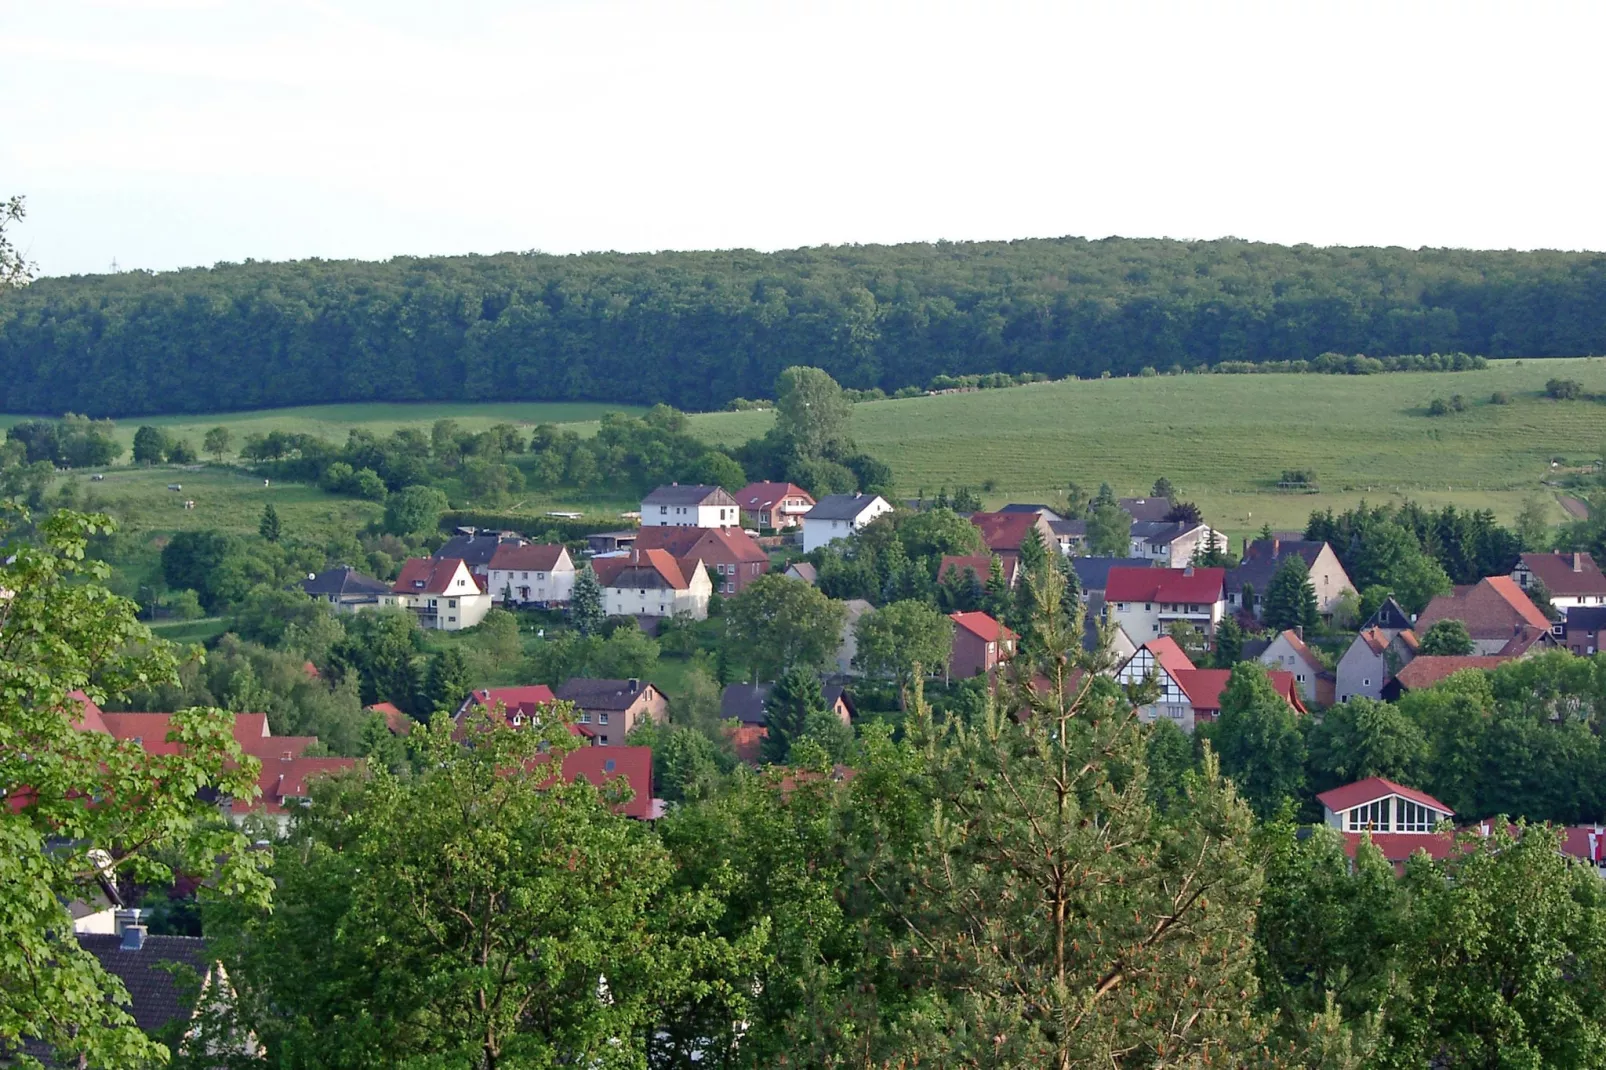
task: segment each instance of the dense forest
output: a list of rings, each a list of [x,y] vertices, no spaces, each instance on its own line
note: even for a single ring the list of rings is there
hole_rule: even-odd
[[[1586,253],[1287,247],[1242,241],[1061,240],[828,247],[765,254],[749,251],[559,256],[528,254],[358,262],[243,263],[180,271],[45,279],[0,298],[0,411],[118,416],[364,400],[599,400],[717,410],[738,397],[767,397],[783,367],[821,366],[849,388],[896,390],[947,376],[1023,372],[1082,377],[1248,361],[1309,360],[1327,351],[1381,355],[1459,351],[1490,356],[1564,356],[1606,352],[1606,256]]]

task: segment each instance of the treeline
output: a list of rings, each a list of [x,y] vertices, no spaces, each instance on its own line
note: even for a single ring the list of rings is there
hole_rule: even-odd
[[[1032,373],[1055,377],[1139,374],[1144,368],[1315,360],[1325,353],[1563,356],[1606,351],[1606,257],[1587,253],[1288,247],[1242,241],[1062,240],[829,247],[766,254],[744,251],[556,256],[529,254],[359,262],[247,263],[181,271],[47,279],[0,299],[0,410],[117,415],[375,400],[608,400],[713,411],[737,399],[766,397],[782,368],[804,363],[820,366],[851,389],[895,391],[946,377]]]

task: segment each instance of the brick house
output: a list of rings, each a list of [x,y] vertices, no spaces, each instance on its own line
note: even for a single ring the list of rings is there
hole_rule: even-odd
[[[994,555],[990,554],[980,555],[944,555],[940,560],[938,572],[938,582],[945,582],[951,573],[957,573],[962,577],[967,571],[975,574],[978,583],[985,587],[991,575],[991,568]],[[1018,556],[1007,559],[999,557],[999,561],[1006,585],[1013,589],[1018,579],[1019,563]]]
[[[649,527],[641,529],[636,545],[638,551],[665,550],[680,564],[683,575],[691,575],[699,561],[704,565],[714,593],[728,596],[739,594],[751,581],[769,570],[769,557],[753,538],[740,528]]]
[[[948,667],[949,678],[962,680],[985,674],[990,676],[996,668],[1013,657],[1018,636],[1000,622],[983,612],[959,612],[948,615],[955,625],[955,634]]]
[[[734,493],[740,511],[741,523],[744,527],[780,531],[801,525],[803,516],[817,503],[811,494],[797,485],[785,482],[754,482]]]
[[[574,703],[577,723],[595,733],[594,740],[597,746],[620,745],[632,729],[647,721],[662,725],[668,719],[668,700],[655,685],[635,678],[622,680],[572,678],[554,690],[556,700]]]
[[[1586,606],[1575,606],[1566,610],[1564,629],[1564,641],[1568,650],[1577,655],[1593,655],[1606,649],[1606,607]]]
[[[1535,631],[1544,633],[1548,642],[1552,623],[1522,591],[1518,583],[1506,575],[1484,578],[1476,584],[1455,587],[1453,593],[1434,598],[1419,616],[1415,624],[1417,636],[1424,635],[1437,621],[1451,619],[1463,622],[1473,641],[1475,654],[1498,655],[1515,639],[1523,639]]]
[[[1226,581],[1229,606],[1234,610],[1242,608],[1252,611],[1257,621],[1262,615],[1264,598],[1272,579],[1285,562],[1295,555],[1303,559],[1310,575],[1319,613],[1330,618],[1342,595],[1356,591],[1332,548],[1325,541],[1271,539],[1247,540],[1241,563],[1228,571]],[[1246,585],[1253,587],[1255,605],[1244,607],[1242,595]]]
[[[1525,593],[1540,583],[1549,592],[1551,605],[1559,611],[1578,606],[1606,606],[1606,578],[1589,553],[1522,553],[1510,577]]]

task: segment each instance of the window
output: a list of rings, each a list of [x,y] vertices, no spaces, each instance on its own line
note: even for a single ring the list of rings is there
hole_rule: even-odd
[[[607,725],[609,722],[609,716],[607,712],[600,712],[598,716],[598,725]]]
[[[668,515],[668,506],[660,506],[660,515]]]
[[[1368,687],[1370,686],[1370,679],[1366,677],[1363,681],[1363,686]]]
[[[605,746],[609,744],[609,737],[606,735],[599,735],[597,738],[597,745]]]
[[[528,580],[529,576],[528,570],[521,573],[521,579]]]
[[[1354,832],[1362,831],[1389,832],[1391,828],[1392,797],[1377,800],[1365,805],[1356,807],[1348,811],[1346,830]]]
[[[546,578],[546,574],[543,572],[537,572],[537,580],[543,580]]]
[[[1437,812],[1426,806],[1401,798],[1398,803],[1398,832],[1431,832],[1437,819]]]
[[[453,598],[448,600],[448,608],[457,608],[457,599]]]
[[[579,724],[590,724],[590,716],[589,711],[581,710],[579,717]]]
[[[1144,611],[1152,611],[1152,604],[1147,602],[1144,605]]]

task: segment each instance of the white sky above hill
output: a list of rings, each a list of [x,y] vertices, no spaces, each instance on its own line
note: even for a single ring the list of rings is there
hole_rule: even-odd
[[[0,195],[26,194],[30,215],[16,237],[45,275],[246,260],[477,252],[746,247],[1108,234],[1343,244],[1606,249],[1600,48],[1606,37],[1606,4],[1525,2],[1009,3],[609,0],[0,0]]]

